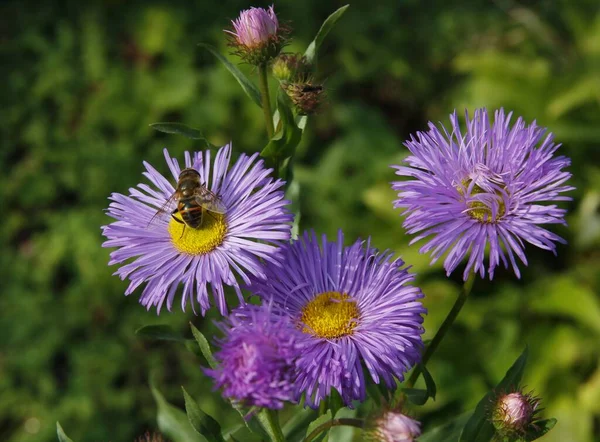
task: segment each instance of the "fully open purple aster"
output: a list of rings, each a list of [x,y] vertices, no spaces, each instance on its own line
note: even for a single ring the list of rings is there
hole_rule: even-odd
[[[404,375],[420,358],[423,316],[426,311],[419,300],[423,295],[419,289],[408,284],[414,277],[401,267],[404,263],[401,259],[391,260],[391,253],[379,253],[366,242],[358,241],[348,247],[343,246],[343,235],[340,231],[336,242],[329,242],[323,236],[321,245],[314,234],[305,233],[301,239],[282,248],[283,266],[266,265],[265,277],[253,279],[250,289],[268,303],[272,303],[289,316],[301,333],[303,350],[296,363],[298,373],[295,386],[297,396],[305,395],[305,404],[315,407],[336,388],[345,403],[351,406],[352,400],[365,400],[365,371],[377,383],[384,382],[390,389],[396,386],[394,377],[402,380]]]
[[[287,316],[277,314],[273,306],[268,304],[257,306],[248,304],[233,311],[225,321],[218,325],[225,335],[216,344],[221,348],[213,355],[219,365],[214,369],[205,372],[215,380],[215,387],[223,390],[223,396],[247,406],[254,406],[280,410],[286,401],[294,401],[294,382],[296,374],[295,361],[299,356],[301,348],[298,338],[301,334]]]
[[[520,277],[515,255],[526,265],[527,261],[524,251],[524,241],[555,253],[555,242],[565,243],[563,239],[539,226],[543,224],[565,224],[564,216],[566,211],[553,204],[543,205],[539,203],[571,200],[560,194],[574,188],[565,184],[572,174],[562,170],[570,164],[569,158],[553,155],[560,145],[553,142],[553,135],[534,123],[528,126],[521,117],[510,127],[511,113],[506,116],[502,109],[495,112],[494,122],[490,123],[486,109],[477,109],[472,120],[466,114],[466,134],[461,131],[456,112],[450,116],[452,128],[451,134],[442,126],[441,131],[431,122],[428,132],[419,132],[405,143],[412,154],[405,159],[406,166],[394,166],[397,175],[414,178],[412,180],[392,182],[392,187],[399,192],[395,207],[404,208],[407,215],[403,225],[410,234],[418,234],[411,243],[430,236],[428,242],[420,249],[421,253],[432,252],[432,264],[444,254],[449,252],[443,264],[449,276],[465,256],[470,255],[463,276],[466,281],[471,270],[485,277],[484,254],[489,249],[488,278],[493,279],[495,267],[502,262],[507,269],[509,260],[516,275]]]
[[[230,169],[231,145],[219,149],[212,163],[210,152],[185,153],[185,166],[199,171],[201,183],[219,197],[227,212],[222,215],[217,213],[205,214],[203,224],[196,230],[169,217],[154,217],[158,209],[162,207],[173,193],[181,170],[177,161],[164,150],[166,161],[172,175],[170,181],[145,161],[146,177],[152,185],[142,184],[130,189],[130,196],[113,193],[107,213],[117,221],[102,228],[107,240],[103,247],[118,247],[111,254],[110,265],[122,264],[115,274],[132,281],[124,294],[129,295],[142,284],[146,283],[139,302],[149,309],[155,305],[159,313],[164,301],[170,311],[178,287],[183,283],[182,310],[190,302],[194,311],[197,300],[203,316],[210,306],[208,287],[210,285],[215,304],[222,315],[227,312],[223,285],[232,286],[243,303],[238,277],[248,284],[250,275],[259,276],[264,274],[260,259],[270,262],[275,262],[279,243],[289,239],[292,217],[287,209],[282,188],[284,182],[270,178],[271,170],[264,167],[262,160],[256,161],[258,154],[250,156],[242,154]],[[166,211],[171,212],[176,206],[175,200]]]

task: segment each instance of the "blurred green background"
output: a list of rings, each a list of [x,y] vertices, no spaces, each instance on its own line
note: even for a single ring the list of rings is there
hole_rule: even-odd
[[[137,296],[122,296],[127,284],[112,275],[99,227],[111,221],[104,213],[110,192],[123,192],[140,181],[143,159],[166,171],[161,151],[166,145],[175,156],[200,146],[186,139],[153,132],[147,124],[159,121],[179,121],[202,129],[214,145],[232,141],[239,151],[257,151],[266,143],[261,111],[244,96],[233,77],[196,43],[207,42],[227,51],[222,31],[248,2],[212,2],[115,0],[24,2],[8,0],[1,4],[0,45],[2,77],[0,179],[2,218],[0,232],[0,440],[14,442],[56,440],[55,423],[58,419],[74,441],[128,441],[156,426],[156,407],[147,383],[151,372],[168,400],[182,406],[181,384],[219,420],[230,423],[236,416],[224,417],[226,406],[201,372],[203,361],[180,344],[144,341],[133,333],[143,324],[169,323],[186,334],[189,320],[211,333],[212,321],[177,311],[159,316],[138,306]],[[557,427],[542,439],[546,442],[600,441],[600,176],[600,8],[598,0],[512,1],[456,1],[383,0],[354,2],[328,38],[319,57],[319,78],[325,82],[328,102],[311,121],[300,149],[297,177],[301,185],[302,225],[332,235],[342,227],[349,242],[372,234],[376,247],[395,249],[412,267],[427,298],[426,339],[431,337],[449,309],[460,286],[460,272],[450,278],[407,243],[388,183],[395,178],[390,166],[408,154],[402,144],[411,132],[424,129],[428,120],[447,122],[451,110],[504,107],[548,127],[562,144],[561,153],[572,158],[573,202],[567,204],[569,228],[552,228],[569,241],[558,249],[558,256],[528,246],[530,264],[518,281],[510,271],[499,271],[493,282],[479,280],[458,322],[429,366],[440,391],[436,401],[415,412],[427,428],[472,408],[499,379],[527,343],[532,351],[524,384],[543,398],[544,416],[558,418]],[[327,16],[344,2],[277,1],[276,12],[295,29],[289,51],[303,51]]]

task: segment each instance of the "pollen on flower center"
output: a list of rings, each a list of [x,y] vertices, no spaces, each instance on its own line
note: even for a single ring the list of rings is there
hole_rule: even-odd
[[[185,224],[178,222],[172,218],[169,223],[168,227],[168,231],[171,237],[171,241],[176,249],[182,253],[190,255],[196,255],[207,254],[223,243],[227,230],[227,226],[224,215],[212,212],[209,214],[205,212],[202,224],[199,228],[192,228]],[[180,214],[175,214],[176,217],[181,220]]]
[[[472,218],[483,223],[493,223],[505,215],[506,209],[503,197],[500,194],[487,192],[477,184],[474,184],[470,194],[472,196],[482,194],[489,196],[489,200],[485,202],[480,200],[471,201],[467,202],[468,209],[467,214]],[[459,193],[464,197],[464,189],[468,188],[470,184],[470,180],[466,180],[457,188]],[[497,209],[495,215],[492,209],[492,204],[496,204]]]
[[[356,302],[347,294],[342,294],[338,292],[325,292],[318,295],[303,307],[301,317],[301,326],[302,332],[315,335],[320,338],[333,339],[351,335],[358,322],[360,316],[360,312]]]

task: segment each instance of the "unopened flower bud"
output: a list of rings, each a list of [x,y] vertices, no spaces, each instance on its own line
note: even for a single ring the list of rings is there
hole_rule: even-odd
[[[234,47],[237,54],[247,62],[254,65],[263,65],[278,55],[286,42],[285,34],[288,32],[280,26],[272,5],[269,9],[257,8],[253,7],[242,11],[237,19],[232,21],[233,31],[225,30],[231,37],[230,45]]]
[[[499,394],[494,403],[491,415],[491,420],[498,433],[504,436],[512,436],[520,434],[524,434],[528,427],[534,423],[536,411],[539,404],[539,399],[534,397],[530,394],[524,394],[518,391],[507,394]]]
[[[154,433],[146,432],[144,435],[137,438],[135,442],[168,442],[163,437],[163,436],[158,433]]]
[[[417,421],[397,411],[390,410],[382,413],[379,417],[375,418],[374,423],[371,427],[367,429],[365,435],[367,439],[373,442],[412,442],[421,435],[420,423]]]
[[[307,81],[310,75],[311,69],[310,65],[305,57],[300,54],[282,54],[273,62],[272,69],[273,74],[280,82],[290,82]]]
[[[324,92],[323,86],[309,82],[292,83],[284,82],[281,86],[294,104],[299,114],[304,115],[313,114],[318,108],[322,101],[322,96]]]

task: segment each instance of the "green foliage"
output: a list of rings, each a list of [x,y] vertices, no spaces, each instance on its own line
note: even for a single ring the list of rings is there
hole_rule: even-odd
[[[140,290],[125,298],[126,283],[115,277],[98,227],[112,221],[102,213],[111,192],[123,193],[142,180],[143,159],[167,173],[162,147],[179,157],[184,150],[205,149],[205,142],[160,133],[148,127],[156,121],[177,121],[197,129],[216,146],[232,141],[236,151],[256,152],[266,145],[261,112],[222,63],[196,45],[207,41],[223,55],[227,52],[222,31],[248,2],[53,2],[43,2],[36,8],[11,0],[0,5],[8,21],[3,27],[2,102],[3,125],[0,154],[0,204],[4,212],[0,228],[0,336],[0,439],[7,442],[56,441],[58,419],[76,442],[129,441],[156,427],[156,404],[146,381],[151,371],[193,435],[183,409],[182,382],[201,408],[227,428],[238,428],[240,419],[210,386],[200,367],[204,362],[178,344],[141,338],[134,331],[144,325],[167,325],[184,337],[193,312],[163,311],[159,317],[137,305]],[[498,272],[492,283],[478,280],[457,324],[428,365],[437,385],[437,397],[415,413],[427,431],[474,407],[527,342],[531,355],[523,383],[542,397],[543,415],[557,417],[559,424],[539,440],[592,442],[600,424],[599,310],[600,276],[600,137],[598,91],[600,17],[596,0],[543,2],[441,2],[432,7],[425,2],[385,1],[351,5],[319,48],[319,71],[329,97],[320,112],[309,120],[296,156],[295,174],[302,211],[300,230],[311,227],[330,236],[343,227],[349,242],[371,235],[374,247],[394,249],[411,266],[426,297],[425,338],[431,338],[454,300],[460,281],[446,278],[439,263],[429,268],[429,258],[418,253],[419,243],[409,247],[389,185],[395,175],[389,165],[408,155],[401,142],[431,121],[445,121],[453,109],[502,106],[548,127],[563,145],[559,151],[573,159],[574,202],[566,203],[569,227],[549,226],[568,241],[555,256],[527,245],[528,266],[518,282],[510,272]],[[277,12],[295,28],[289,52],[304,52],[333,8],[329,3],[278,1]],[[199,331],[212,342],[214,311],[205,319],[193,319]],[[228,62],[252,82],[257,78],[252,68],[227,55]],[[240,441],[260,440],[244,426],[233,434]],[[356,410],[359,417],[366,416],[373,404],[368,402]],[[283,411],[284,424],[299,412],[295,409]]]
[[[188,418],[190,423],[195,430],[206,438],[210,442],[224,442],[225,440],[221,434],[221,428],[218,422],[213,418],[202,410],[194,399],[187,393],[183,387],[182,388],[185,400],[185,405]]]
[[[506,392],[519,387],[524,373],[528,355],[528,350],[526,347],[522,353],[508,370],[503,378],[494,390],[487,393],[480,401],[477,405],[471,417],[466,424],[460,436],[460,442],[488,442],[492,440],[496,432],[490,420],[490,407],[493,402],[493,398],[498,394],[502,392]]]

